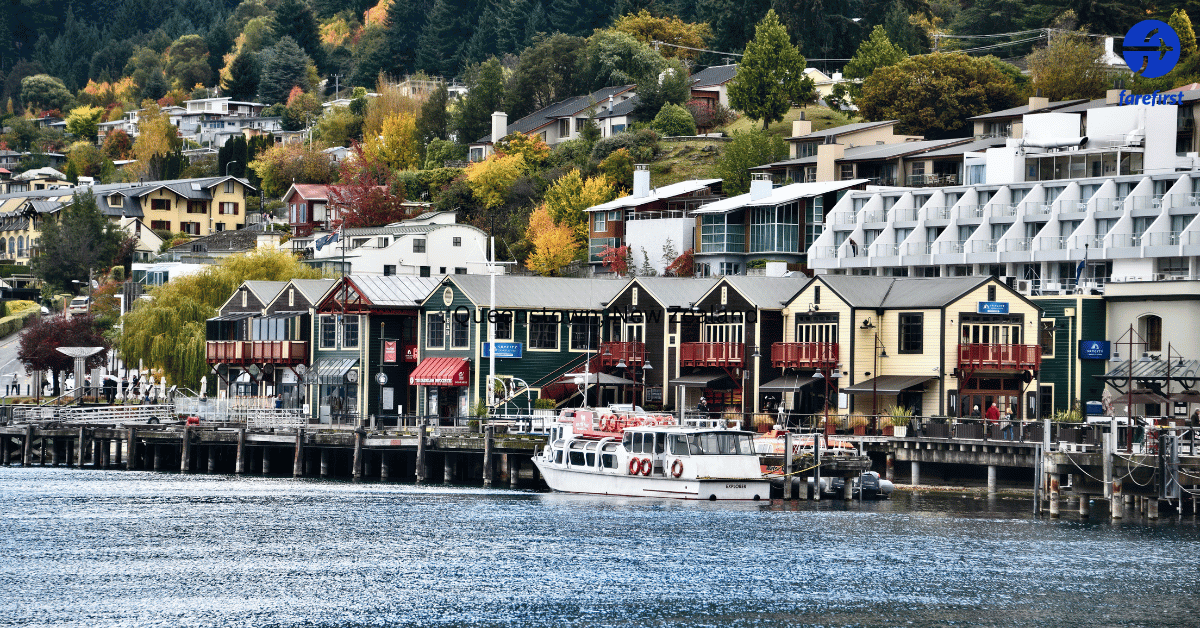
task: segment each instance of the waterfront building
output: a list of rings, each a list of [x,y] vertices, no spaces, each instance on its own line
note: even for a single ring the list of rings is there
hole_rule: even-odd
[[[272,383],[265,372],[278,346],[259,341],[264,328],[260,323],[264,318],[264,310],[289,283],[281,281],[244,281],[218,309],[217,316],[207,319],[205,334],[205,360],[218,381],[213,383],[217,395],[236,396],[249,396],[267,394]],[[307,347],[301,348],[307,339],[304,329],[291,327],[292,334],[286,339],[302,343],[288,348],[291,357],[291,349],[303,350],[303,363],[308,364]]]
[[[770,346],[771,365],[797,377],[783,397],[783,407],[799,412],[813,411],[815,406],[805,398],[820,400],[828,383],[835,408],[862,415],[875,415],[892,404],[913,409],[920,416],[972,416],[995,402],[1002,413],[1011,409],[1015,418],[1036,416],[1042,353],[1037,335],[1042,317],[1040,306],[994,277],[899,278],[819,274],[788,301],[782,311],[782,341]],[[844,404],[834,391],[847,396]]]
[[[1033,296],[1029,298],[1042,309],[1042,317],[1039,322],[1037,343],[1042,349],[1042,367],[1039,375],[1036,414],[1033,418],[1053,418],[1057,413],[1072,410],[1077,404],[1081,412],[1086,410],[1088,401],[1100,402],[1103,398],[1104,382],[1101,378],[1110,368],[1107,351],[1109,332],[1107,319],[1109,306],[1104,296],[1077,293],[1065,295]]]

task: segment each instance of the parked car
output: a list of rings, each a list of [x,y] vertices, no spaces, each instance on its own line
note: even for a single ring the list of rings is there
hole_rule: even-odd
[[[68,313],[73,316],[79,314],[85,314],[89,311],[90,297],[86,296],[79,296],[72,299],[68,307]]]

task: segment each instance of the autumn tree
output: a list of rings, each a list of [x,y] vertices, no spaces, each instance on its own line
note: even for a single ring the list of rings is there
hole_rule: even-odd
[[[757,25],[754,39],[747,43],[744,56],[728,89],[730,106],[756,120],[761,120],[765,130],[770,123],[780,121],[789,110],[793,102],[808,101],[813,90],[813,81],[804,75],[805,59],[792,43],[786,29],[772,8]]]
[[[281,197],[292,183],[330,183],[335,180],[337,172],[326,155],[321,152],[321,147],[302,143],[293,143],[273,146],[262,153],[248,165],[261,179],[263,191],[271,197]]]
[[[79,139],[94,144],[97,138],[99,122],[104,113],[104,109],[92,106],[81,106],[72,110],[66,120],[66,130]]]
[[[197,389],[201,377],[209,370],[205,360],[205,321],[216,315],[217,309],[245,280],[283,281],[321,278],[320,271],[307,266],[285,251],[263,248],[246,254],[230,256],[217,265],[209,266],[199,273],[176,278],[151,290],[152,301],[139,300],[124,318],[122,335],[119,344],[120,355],[127,364],[143,360],[148,368],[161,370],[170,383]]]
[[[959,53],[934,53],[909,57],[897,64],[879,69],[862,84],[862,95],[857,104],[866,120],[898,120],[900,133],[923,135],[930,139],[956,137],[970,133],[968,117],[1016,106],[1018,95],[1013,81],[986,58],[978,58]]]
[[[177,129],[172,123],[168,115],[155,103],[147,102],[139,114],[138,135],[132,147],[132,156],[138,161],[131,165],[136,175],[147,180],[160,180],[164,178],[169,157],[183,146]]]
[[[603,266],[619,276],[624,276],[630,273],[632,269],[632,255],[628,245],[623,245],[619,247],[606,246],[599,251],[598,255]]]
[[[332,187],[330,191],[330,204],[338,208],[342,218],[342,224],[348,227],[375,227],[397,222],[411,217],[408,209],[404,206],[406,187],[397,180],[391,167],[377,156],[366,152],[360,145],[354,145],[354,158],[342,160],[340,171],[340,184]]]
[[[1047,45],[1031,53],[1027,58],[1033,88],[1052,101],[1083,98],[1094,99],[1104,95],[1110,79],[1108,71],[1100,61],[1104,54],[1104,46],[1082,32],[1051,31]]]
[[[39,253],[31,262],[31,270],[34,275],[59,290],[69,288],[76,279],[86,281],[93,271],[97,272],[108,269],[114,262],[114,257],[122,238],[120,229],[105,217],[98,207],[95,196],[88,192],[73,195],[71,203],[54,215],[40,219]]]
[[[212,71],[208,62],[209,53],[206,42],[200,35],[191,34],[182,36],[172,44],[168,51],[167,74],[174,81],[175,87],[186,90],[191,90],[194,85],[209,85],[213,84]]]
[[[634,165],[634,161],[628,150],[623,147],[607,155],[597,166],[597,170],[607,178],[610,184],[614,185],[618,190],[627,192],[632,190],[632,184]]]
[[[37,317],[20,333],[18,358],[28,375],[38,371],[46,372],[52,384],[54,397],[61,394],[59,372],[73,371],[75,359],[56,350],[60,347],[100,347],[104,350],[86,359],[85,366],[88,370],[104,366],[108,360],[109,344],[95,318],[90,315],[77,315],[72,317],[58,316]]]
[[[421,164],[419,140],[417,136],[416,119],[411,113],[397,113],[384,120],[383,126],[379,134],[364,138],[362,152],[365,158],[385,165],[389,168],[402,170],[419,168]]]
[[[502,205],[511,186],[527,170],[523,158],[520,154],[507,156],[495,154],[487,159],[473,163],[467,168],[465,174],[467,182],[474,196],[481,201],[486,209],[494,209]]]
[[[580,250],[579,245],[570,226],[556,223],[551,216],[548,208],[544,204],[535,209],[531,215],[526,233],[526,237],[533,249],[525,264],[532,270],[544,276],[556,275],[576,258]]]
[[[114,166],[101,149],[89,142],[77,142],[71,146],[67,155],[68,171],[68,178],[75,177],[73,181],[77,182],[80,176],[91,177],[102,180],[107,176],[111,176],[114,171]]]
[[[494,144],[496,152],[505,155],[520,155],[523,159],[525,166],[532,169],[539,168],[546,163],[551,153],[551,149],[539,135],[530,136],[519,132],[515,132],[506,136]]]
[[[643,43],[650,44],[661,42],[675,45],[662,47],[658,50],[664,57],[673,58],[694,59],[700,52],[689,48],[705,48],[712,35],[712,30],[708,24],[686,22],[675,16],[669,17],[656,17],[644,8],[635,13],[620,16],[613,24],[612,29],[621,32],[627,33]]]
[[[1182,7],[1174,10],[1167,22],[1180,38],[1180,58],[1185,59],[1194,54],[1197,50],[1197,38],[1188,13]]]
[[[589,229],[586,209],[606,202],[615,198],[615,192],[606,177],[596,177],[585,179],[578,170],[574,170],[561,177],[547,189],[545,196],[545,206],[556,224],[570,228],[577,244],[587,246]]]
[[[106,136],[102,149],[104,153],[109,159],[114,160],[126,159],[132,149],[133,141],[123,129],[115,129]]]

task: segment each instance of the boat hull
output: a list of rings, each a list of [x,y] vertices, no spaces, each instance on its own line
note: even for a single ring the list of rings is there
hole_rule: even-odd
[[[567,493],[694,500],[750,500],[769,499],[770,481],[760,478],[705,479],[676,479],[657,476],[625,475],[584,471],[547,464],[535,458],[534,462],[549,487],[554,491]]]

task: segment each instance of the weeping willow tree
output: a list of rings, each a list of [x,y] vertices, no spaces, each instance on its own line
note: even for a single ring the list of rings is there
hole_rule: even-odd
[[[322,278],[321,272],[305,265],[286,252],[267,249],[260,249],[246,254],[233,256],[199,273],[175,279],[151,291],[152,300],[139,302],[124,318],[123,333],[119,341],[119,351],[126,364],[135,364],[141,359],[148,368],[160,370],[171,384],[198,389],[200,379],[208,370],[205,360],[205,321],[216,315],[217,310],[245,280],[281,281]]]

